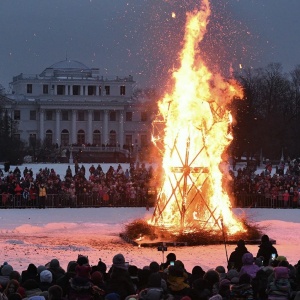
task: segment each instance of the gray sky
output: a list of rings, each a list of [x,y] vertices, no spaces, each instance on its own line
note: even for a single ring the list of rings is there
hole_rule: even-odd
[[[200,6],[201,0],[28,0],[0,0],[0,83],[7,89],[12,77],[21,73],[32,74],[39,74],[47,67],[66,58],[79,61],[90,67],[99,68],[101,75],[133,75],[139,87],[152,87],[159,84],[162,88],[170,77],[170,69],[176,67],[178,62],[178,53],[181,47],[186,12]],[[203,42],[204,56],[211,67],[221,70],[225,75],[231,64],[235,70],[240,63],[245,67],[265,67],[268,63],[275,62],[281,63],[285,71],[289,72],[300,63],[300,0],[211,0],[212,13],[207,34]],[[176,13],[176,19],[171,17],[172,11]]]

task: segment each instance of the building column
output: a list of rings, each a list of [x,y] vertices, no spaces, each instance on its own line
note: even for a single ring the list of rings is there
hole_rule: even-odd
[[[124,111],[119,111],[119,133],[118,142],[120,146],[121,150],[123,148],[124,142]]]
[[[61,117],[60,119],[61,114],[61,110],[57,109],[56,112],[56,126],[55,139],[57,144],[60,145],[61,143],[61,130],[60,125]]]
[[[68,85],[66,83],[65,88],[65,95],[68,95]]]
[[[45,114],[44,109],[40,109],[40,137],[39,137],[41,141],[41,144],[44,140],[44,112]]]
[[[70,95],[73,95],[73,85],[70,85]]]
[[[57,95],[57,86],[58,85],[54,84],[54,95]]]
[[[72,111],[72,115],[71,126],[72,124],[71,131],[71,142],[72,144],[76,144],[77,143],[76,134],[76,112],[77,112],[74,108]]]
[[[108,142],[108,110],[104,110],[103,126],[103,143],[105,146]]]
[[[92,124],[92,118],[93,110],[88,110],[88,123],[87,132],[88,130],[87,135],[87,143],[93,144],[91,143],[93,143],[93,139]]]
[[[83,87],[84,86],[80,85],[80,93],[79,93],[82,97],[83,93]]]

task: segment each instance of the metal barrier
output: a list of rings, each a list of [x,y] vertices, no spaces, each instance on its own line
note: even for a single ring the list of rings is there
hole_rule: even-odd
[[[155,206],[155,201],[154,197],[151,193],[146,196],[137,195],[134,199],[129,198],[124,195],[119,195],[116,197],[111,197],[107,200],[104,199],[97,194],[79,194],[74,197],[66,193],[59,194],[48,194],[46,198],[44,207],[51,208],[56,208],[71,207],[71,208],[82,207],[151,207]],[[232,206],[236,208],[300,208],[300,201],[294,201],[293,196],[290,196],[289,200],[285,202],[277,197],[273,199],[260,194],[254,194],[240,193],[233,196]],[[21,195],[16,195],[4,193],[0,195],[0,208],[41,208],[42,202],[37,195],[32,199],[26,199]]]
[[[21,195],[5,194],[0,194],[0,208],[45,208],[43,207],[51,208],[58,208],[69,207],[73,208],[80,207],[148,207],[154,202],[148,197],[142,197],[138,195],[135,199],[130,199],[126,197],[116,197],[105,200],[97,194],[79,194],[74,197],[66,193],[56,194],[48,194],[45,199],[44,204],[38,196],[34,197],[34,199],[26,199]]]

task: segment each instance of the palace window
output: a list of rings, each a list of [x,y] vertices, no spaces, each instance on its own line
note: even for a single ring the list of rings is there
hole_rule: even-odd
[[[32,84],[27,84],[27,94],[32,94],[33,89]]]
[[[126,112],[126,120],[127,122],[131,122],[133,117],[133,113],[131,112]]]
[[[30,110],[30,120],[36,120],[36,110]]]

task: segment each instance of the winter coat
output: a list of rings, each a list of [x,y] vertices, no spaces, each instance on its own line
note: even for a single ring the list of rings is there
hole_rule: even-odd
[[[271,300],[278,300],[282,299],[283,300],[287,300],[290,298],[291,290],[291,286],[288,278],[280,278],[280,279],[276,279],[272,281],[269,285],[267,289],[268,299]]]
[[[253,278],[255,277],[257,272],[258,272],[260,268],[255,264],[254,263],[254,259],[252,254],[250,253],[245,253],[242,258],[243,265],[239,273],[239,276],[246,274],[250,275],[251,278]]]
[[[107,283],[107,293],[116,293],[120,295],[120,300],[124,300],[127,296],[135,294],[136,292],[134,285],[127,270],[115,267],[112,267],[110,277]]]
[[[269,241],[264,241],[266,242],[262,242],[259,246],[259,249],[257,254],[257,258],[258,257],[262,256],[264,258],[263,263],[264,266],[268,266],[269,264],[270,259],[272,254],[274,253],[277,258],[278,254],[276,248],[272,245],[273,244]]]
[[[92,290],[93,285],[90,279],[89,278],[77,276],[71,279],[70,280],[70,288],[68,292],[68,297],[67,295],[68,300],[92,300],[93,298],[93,288]]]
[[[240,270],[243,264],[242,262],[242,258],[244,254],[249,252],[245,246],[243,245],[244,246],[239,246],[235,248],[235,249],[231,254],[228,261],[228,270],[232,269],[233,268],[237,270],[237,271],[241,271]]]
[[[239,299],[252,300],[253,298],[253,291],[252,287],[250,283],[245,283],[241,284],[237,283],[239,284],[234,284],[230,286],[230,299],[233,300],[241,300]]]

